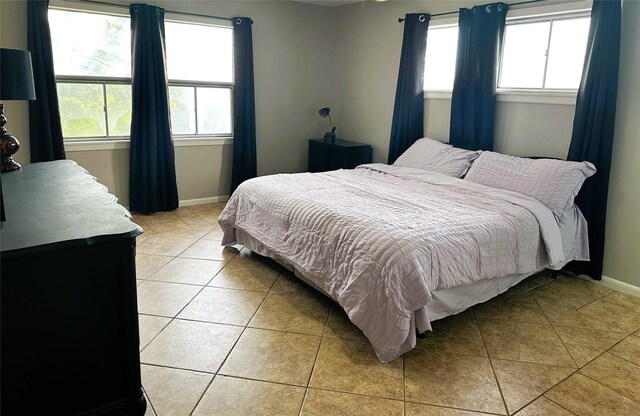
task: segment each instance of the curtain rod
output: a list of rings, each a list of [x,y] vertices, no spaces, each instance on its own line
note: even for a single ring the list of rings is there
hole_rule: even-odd
[[[199,17],[212,18],[230,21],[234,21],[234,18],[227,17],[221,16],[208,15],[193,13],[184,12],[169,10],[165,10],[165,12],[174,14]],[[95,0],[87,0],[77,1],[75,2],[82,3],[90,3],[94,4],[125,8],[129,9],[129,5],[125,5],[121,4],[107,2]],[[251,20],[252,25],[254,20]]]
[[[517,3],[507,4],[509,7],[521,5],[546,1],[547,0],[527,0],[529,1],[515,2]],[[455,10],[457,11],[454,11],[438,13],[430,15],[430,17],[435,17],[449,15],[458,14],[460,10]],[[407,19],[404,18],[398,18],[398,23],[401,23]]]

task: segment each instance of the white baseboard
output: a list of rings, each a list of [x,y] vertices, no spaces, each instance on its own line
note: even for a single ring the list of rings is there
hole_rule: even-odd
[[[179,206],[181,207],[185,206],[189,206],[221,202],[225,202],[229,199],[229,195],[223,195],[221,196],[210,197],[204,198],[200,198],[184,200],[179,200]]]
[[[606,287],[628,294],[635,296],[640,297],[640,287],[632,285],[628,283],[617,280],[603,275],[601,281],[596,281],[589,279],[591,281],[599,284]]]

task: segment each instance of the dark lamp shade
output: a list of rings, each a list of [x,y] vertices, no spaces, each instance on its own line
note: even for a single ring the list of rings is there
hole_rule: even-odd
[[[0,99],[5,100],[35,100],[36,98],[31,59],[31,53],[28,51],[0,48]]]
[[[319,115],[324,118],[328,117],[331,110],[329,107],[325,107],[320,109],[319,110]]]

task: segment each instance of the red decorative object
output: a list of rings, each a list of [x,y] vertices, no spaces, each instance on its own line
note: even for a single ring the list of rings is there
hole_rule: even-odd
[[[0,129],[1,133],[0,142],[0,151],[1,163],[0,170],[2,173],[15,171],[20,169],[21,165],[16,162],[12,159],[12,155],[18,151],[20,146],[19,141],[13,136],[9,135],[5,126],[7,120],[4,114],[4,104],[0,104]]]

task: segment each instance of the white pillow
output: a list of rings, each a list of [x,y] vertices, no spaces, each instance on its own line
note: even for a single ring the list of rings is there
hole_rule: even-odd
[[[518,192],[537,199],[549,208],[561,224],[567,211],[574,206],[574,200],[585,180],[596,172],[595,166],[588,162],[574,162],[562,160],[546,159],[533,159],[510,156],[492,152],[483,152],[475,161],[464,179],[492,187]]]
[[[479,151],[472,151],[456,148],[450,145],[425,137],[418,140],[401,155],[393,164],[394,166],[407,167],[433,171],[454,177],[461,178],[467,171],[472,162],[477,158],[480,153]]]

